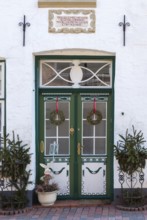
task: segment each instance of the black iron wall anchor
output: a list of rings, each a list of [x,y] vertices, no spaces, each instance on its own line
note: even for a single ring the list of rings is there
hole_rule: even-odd
[[[26,17],[24,14],[24,18],[23,22],[19,22],[19,24],[18,25],[23,27],[23,46],[25,46],[25,36],[26,26],[28,26],[29,28],[30,24],[29,22],[26,22]]]
[[[126,26],[130,26],[130,23],[128,22],[126,22],[126,17],[124,14],[124,21],[119,23],[120,24],[118,25],[123,27],[123,46],[125,46],[126,42],[126,35],[125,37],[126,30]]]

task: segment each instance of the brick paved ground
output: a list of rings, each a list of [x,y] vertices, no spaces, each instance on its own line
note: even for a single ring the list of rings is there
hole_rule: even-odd
[[[110,205],[105,205],[105,206],[85,207],[73,207],[69,208],[61,207],[51,207],[49,208],[35,207],[26,213],[13,215],[0,215],[0,220],[147,220],[147,210],[143,211],[122,211],[115,208],[114,206]]]

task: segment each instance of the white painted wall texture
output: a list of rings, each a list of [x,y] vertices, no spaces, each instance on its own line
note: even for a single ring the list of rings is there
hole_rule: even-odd
[[[29,144],[33,153],[31,168],[33,171],[32,179],[35,180],[35,151],[34,134],[35,130],[34,119],[35,106],[34,99],[34,53],[45,51],[75,48],[96,50],[112,52],[116,54],[115,85],[115,144],[118,139],[118,133],[124,134],[127,127],[131,129],[132,123],[139,130],[141,129],[144,133],[145,138],[147,141],[147,100],[146,96],[147,92],[147,0],[136,0],[132,1],[124,0],[97,0],[96,15],[96,32],[92,34],[54,34],[48,33],[48,8],[38,8],[37,4],[37,0],[0,0],[0,57],[4,57],[6,61],[6,83],[7,99],[6,97],[7,110],[6,114],[7,118],[7,128],[8,132],[15,130],[25,142]],[[23,15],[26,15],[26,21],[31,23],[31,26],[26,29],[26,46],[22,47],[22,27],[17,26],[19,22],[23,21]],[[122,27],[117,26],[119,22],[123,21],[123,15],[126,15],[126,20],[132,25],[126,29],[126,47],[123,46],[123,38]],[[120,188],[116,175],[114,186],[116,188]],[[114,170],[117,171],[117,166],[114,162]],[[144,185],[147,188],[147,176]],[[124,111],[124,117],[120,114]]]

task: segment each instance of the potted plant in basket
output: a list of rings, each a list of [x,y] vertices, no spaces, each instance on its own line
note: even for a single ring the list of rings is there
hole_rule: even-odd
[[[57,198],[57,193],[59,189],[58,184],[56,183],[52,183],[50,182],[53,177],[52,178],[51,172],[48,166],[44,164],[40,163],[42,164],[39,165],[45,169],[44,171],[44,175],[45,176],[41,177],[41,183],[36,186],[36,192],[38,196],[38,201],[39,201],[41,205],[46,206],[48,206],[53,205]]]
[[[144,146],[145,140],[142,131],[137,132],[137,130],[135,130],[134,126],[132,126],[133,130],[132,134],[128,132],[127,128],[125,136],[121,135],[119,135],[120,139],[117,143],[117,145],[114,145],[114,153],[119,165],[119,182],[121,183],[121,187],[123,190],[123,201],[128,204],[131,205],[137,205],[137,203],[142,203],[143,201],[143,197],[142,188],[144,180],[144,177],[143,168],[145,168],[147,156],[147,150]],[[128,188],[127,189],[123,189],[123,185],[125,185],[125,182]],[[136,188],[137,184],[137,180],[140,185],[140,189],[139,187]]]

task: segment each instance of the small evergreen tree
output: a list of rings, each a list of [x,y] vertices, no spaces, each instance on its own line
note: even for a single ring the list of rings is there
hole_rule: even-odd
[[[29,180],[29,178],[31,174],[31,170],[26,169],[28,164],[30,164],[31,160],[30,147],[27,146],[27,144],[23,144],[22,139],[21,141],[18,134],[15,138],[15,134],[13,131],[12,140],[9,136],[9,134],[5,135],[1,138],[0,159],[1,163],[2,163],[1,167],[0,174],[3,178],[7,180],[7,184],[6,187],[11,186],[11,189],[15,189],[13,193],[11,193],[10,197],[4,196],[4,198],[2,194],[3,200],[3,204],[15,208],[24,208],[26,205],[28,201],[27,200],[26,191],[27,185],[31,183]]]

